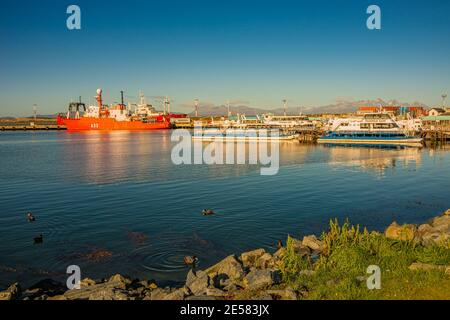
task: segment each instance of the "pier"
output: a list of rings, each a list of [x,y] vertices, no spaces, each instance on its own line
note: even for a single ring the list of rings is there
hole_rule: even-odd
[[[66,130],[66,126],[54,125],[33,125],[35,126],[27,125],[14,125],[10,126],[0,126],[0,130],[3,131],[35,131],[40,130],[38,131],[47,130]]]
[[[38,131],[49,130],[66,130],[66,127],[62,125],[58,125],[56,119],[44,118],[31,119],[29,118],[17,118],[15,119],[0,119],[0,131],[33,131],[40,130]]]
[[[423,139],[428,141],[435,142],[441,142],[450,141],[450,129],[446,130],[438,130],[434,129],[436,130],[424,130],[421,135]]]

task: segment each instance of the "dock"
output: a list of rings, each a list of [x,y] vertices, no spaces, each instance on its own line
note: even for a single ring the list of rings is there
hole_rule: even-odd
[[[450,130],[424,130],[421,135],[423,139],[428,141],[435,142],[443,142],[450,141]]]
[[[9,125],[7,126],[0,126],[0,130],[3,131],[35,131],[40,130],[38,131],[47,130],[64,130],[68,129],[64,126],[56,125],[33,125],[35,126],[27,125]]]
[[[31,118],[17,118],[13,119],[0,119],[0,131],[28,131],[59,130],[66,130],[66,127],[62,125],[58,125],[56,119],[48,118],[39,118],[35,119]]]

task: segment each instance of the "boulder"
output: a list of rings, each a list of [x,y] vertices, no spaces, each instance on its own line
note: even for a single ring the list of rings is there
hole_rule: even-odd
[[[96,281],[93,280],[89,278],[86,278],[80,281],[80,286],[83,287],[87,287],[91,286],[96,285]]]
[[[311,251],[309,247],[305,246],[301,240],[291,237],[290,236],[288,241],[293,249],[295,253],[303,257],[311,254]],[[281,248],[274,254],[274,258],[277,255],[280,250],[284,249],[285,248]],[[284,254],[285,250],[280,252],[282,254]]]
[[[310,236],[305,236],[302,241],[302,245],[305,247],[309,248],[314,251],[319,252],[323,251],[323,243],[314,235],[308,235]]]
[[[0,301],[3,300],[13,300],[17,299],[20,295],[21,293],[21,289],[19,284],[18,283],[14,283],[4,291],[0,292]]]
[[[257,290],[262,289],[281,282],[281,275],[279,271],[272,269],[255,269],[250,271],[244,279],[244,285],[246,289],[253,290]]]
[[[241,254],[240,258],[244,267],[249,268],[255,265],[256,262],[258,258],[259,258],[267,252],[263,249],[257,249],[252,251],[246,252]]]
[[[225,291],[212,287],[208,288],[207,287],[206,294],[207,296],[220,297],[224,297],[226,295]]]
[[[108,290],[110,289],[105,289],[101,290],[96,290],[92,292],[91,293],[88,298],[88,300],[134,300],[134,299],[128,296],[128,292],[126,290],[118,289]]]
[[[267,268],[271,268],[275,267],[275,262],[272,255],[269,253],[267,252],[265,253],[257,259],[254,265],[255,265],[255,267],[263,269]]]
[[[270,295],[275,299],[290,300],[297,300],[298,297],[296,292],[294,290],[290,289],[285,289],[283,290],[267,290],[266,293]]]
[[[450,216],[446,213],[450,211],[449,209],[445,214],[435,218],[429,223],[420,225],[418,229],[418,238],[423,245],[427,246],[433,244],[444,244],[450,241]]]
[[[65,285],[57,281],[50,279],[45,279],[40,281],[29,288],[25,290],[23,295],[30,298],[31,300],[44,295],[49,296],[63,295],[67,288]]]
[[[414,240],[417,234],[417,227],[414,225],[410,224],[406,224],[401,226],[399,225],[395,222],[393,222],[385,231],[385,236],[390,239],[398,240],[403,241],[410,241]]]
[[[208,287],[210,283],[210,280],[208,274],[204,271],[199,271],[195,272],[191,269],[187,275],[186,286],[194,295],[201,295],[205,294]]]
[[[450,232],[450,215],[444,215],[436,217],[432,220],[432,225],[434,229],[445,232]]]
[[[238,280],[242,279],[245,274],[242,264],[236,259],[235,255],[230,255],[215,265],[205,270],[205,273],[209,275],[212,279],[213,277],[221,279],[224,278],[229,278],[234,280]]]
[[[128,286],[126,285],[130,285],[132,282],[131,280],[119,274],[116,274],[109,278],[108,282],[117,284],[116,287],[119,287],[124,289]]]
[[[125,288],[125,284],[118,281],[109,281],[102,283],[93,285],[85,287],[81,287],[81,289],[76,289],[68,290],[63,293],[64,297],[69,300],[128,300],[133,299],[129,295]]]
[[[279,249],[273,254],[273,259],[276,261],[281,260],[286,251],[286,249],[287,248],[283,247]]]
[[[182,288],[174,290],[170,293],[161,299],[163,300],[183,300],[187,294],[186,295],[187,291],[186,288],[182,287]]]
[[[166,296],[170,294],[171,292],[169,288],[157,288],[148,293],[147,294],[144,298],[144,300],[163,300],[167,297]]]

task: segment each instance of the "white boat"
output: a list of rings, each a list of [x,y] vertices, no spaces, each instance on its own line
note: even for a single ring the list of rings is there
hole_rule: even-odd
[[[262,119],[263,123],[268,126],[286,128],[297,128],[314,130],[315,126],[312,121],[311,122],[307,116],[299,115],[285,115],[287,116],[281,115],[275,115],[268,113],[270,114],[263,114]]]
[[[192,137],[193,140],[211,141],[284,141],[293,140],[299,137],[298,133],[290,132],[279,132],[278,130],[252,129],[206,129],[201,132],[201,134],[195,133]]]
[[[318,143],[329,144],[373,145],[399,145],[415,147],[419,147],[423,146],[423,139],[407,135],[392,117],[386,113],[371,113],[355,118],[345,118],[335,119],[330,126],[330,130],[323,136],[318,139]]]

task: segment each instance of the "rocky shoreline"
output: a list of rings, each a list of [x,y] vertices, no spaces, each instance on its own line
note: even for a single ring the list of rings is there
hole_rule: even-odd
[[[305,298],[309,295],[307,289],[292,288],[283,278],[283,266],[287,248],[282,246],[274,254],[262,249],[258,249],[237,255],[231,255],[214,265],[204,270],[198,270],[192,269],[188,272],[184,286],[176,288],[166,287],[161,289],[154,281],[131,279],[118,274],[106,280],[98,281],[87,278],[82,280],[80,289],[68,290],[65,284],[49,279],[44,280],[23,291],[18,283],[13,284],[5,290],[0,292],[0,300],[215,300],[219,299],[232,300],[252,299],[256,300],[279,299],[295,300]],[[411,224],[399,225],[394,221],[385,231],[384,236],[389,240],[411,242],[424,247],[435,245],[450,244],[450,209],[441,215],[422,225],[415,225]],[[296,255],[309,261],[316,261],[327,249],[327,243],[311,234],[301,239],[289,238],[290,250],[294,251]],[[410,265],[409,270],[439,270],[450,275],[450,266],[415,262]],[[298,273],[303,276],[313,276],[316,271],[312,268],[306,268]]]

